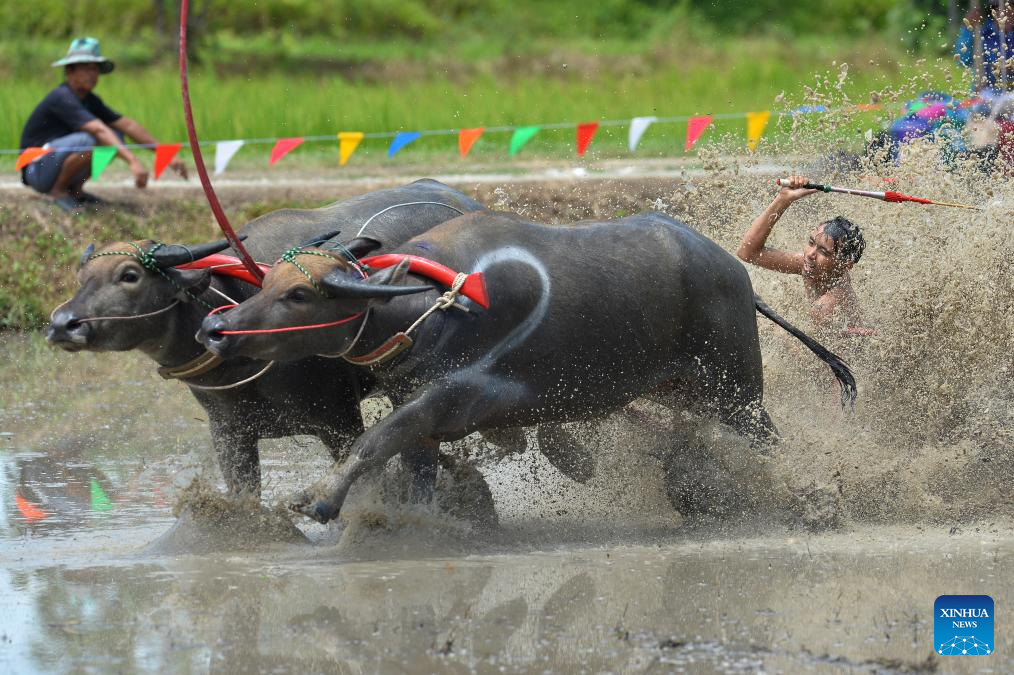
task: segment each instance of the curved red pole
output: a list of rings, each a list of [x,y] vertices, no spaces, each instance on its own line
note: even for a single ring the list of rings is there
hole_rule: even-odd
[[[196,168],[211,209],[225,237],[251,275],[260,282],[264,274],[242,244],[227,219],[214,191],[203,160],[194,125],[188,83],[186,40],[187,36],[188,0],[181,0],[180,14],[179,60],[182,98],[189,142]]]

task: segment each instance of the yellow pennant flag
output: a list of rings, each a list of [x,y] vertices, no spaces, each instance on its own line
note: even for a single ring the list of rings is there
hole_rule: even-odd
[[[340,145],[340,166],[345,166],[352,155],[364,137],[364,132],[341,132],[337,134]]]
[[[747,112],[747,141],[749,150],[754,151],[762,136],[771,114],[768,110],[763,112]]]

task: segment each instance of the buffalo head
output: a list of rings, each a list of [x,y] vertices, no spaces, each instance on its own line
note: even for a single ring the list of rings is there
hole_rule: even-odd
[[[78,275],[79,289],[75,295],[54,310],[46,334],[47,341],[68,351],[124,351],[170,339],[174,305],[194,302],[207,288],[210,281],[210,270],[178,270],[174,266],[200,259],[228,248],[228,242],[223,241],[188,247],[177,245],[158,245],[151,241],[116,242],[97,250],[90,245],[81,257]]]
[[[397,296],[430,291],[432,286],[401,286],[408,272],[407,261],[364,278],[357,268],[332,251],[296,248],[289,251],[267,274],[260,292],[227,312],[208,316],[202,324],[198,339],[210,350],[223,357],[240,355],[267,360],[291,361],[317,354],[343,353],[353,343],[367,316],[367,309]]]

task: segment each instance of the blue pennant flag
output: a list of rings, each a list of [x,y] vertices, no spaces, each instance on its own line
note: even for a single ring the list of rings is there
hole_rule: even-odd
[[[393,156],[406,146],[417,140],[421,136],[421,132],[398,132],[392,141],[388,151],[389,158]]]

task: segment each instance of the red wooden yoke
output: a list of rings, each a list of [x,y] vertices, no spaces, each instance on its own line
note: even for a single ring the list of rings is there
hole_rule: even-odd
[[[432,260],[408,254],[385,254],[363,258],[359,261],[365,267],[381,269],[396,265],[407,258],[411,272],[433,280],[447,287],[451,286],[457,274],[454,270]],[[221,254],[214,254],[199,260],[177,266],[182,269],[199,269],[210,268],[214,274],[233,277],[259,287],[261,283],[244,265],[238,258]],[[469,274],[459,293],[485,308],[489,309],[489,300],[483,274],[479,272]],[[262,263],[257,263],[258,267],[266,274],[272,266]]]

